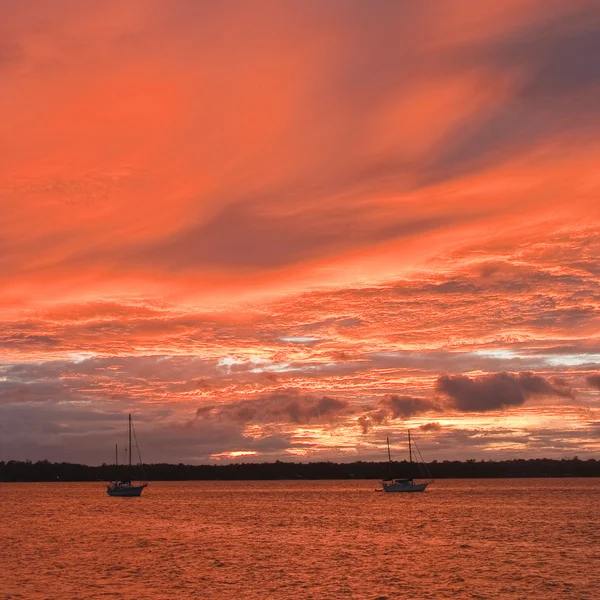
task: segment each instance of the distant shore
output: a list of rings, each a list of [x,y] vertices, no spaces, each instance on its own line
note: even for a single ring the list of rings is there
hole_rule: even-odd
[[[356,462],[350,463],[316,462],[305,463],[276,461],[271,463],[242,463],[199,465],[171,464],[151,464],[134,467],[133,478],[151,481],[180,481],[203,480],[225,481],[242,480],[305,480],[384,479],[390,476],[390,465],[386,462]],[[600,477],[600,460],[592,459],[581,460],[575,457],[571,459],[527,459],[496,461],[433,461],[426,465],[433,479],[456,478],[512,478],[535,477]],[[47,461],[0,461],[0,482],[107,481],[127,478],[126,467],[110,465],[91,466],[72,463],[54,463]],[[420,471],[418,465],[401,462],[393,462],[392,473],[393,477],[406,477],[423,478],[426,474]]]

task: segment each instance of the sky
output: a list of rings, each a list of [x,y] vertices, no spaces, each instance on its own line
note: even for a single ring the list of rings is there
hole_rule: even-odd
[[[600,6],[597,2],[540,0],[314,0],[210,2],[201,0],[54,0],[46,2],[0,0],[0,460],[49,460],[97,464],[113,462],[115,443],[125,457],[127,414],[132,413],[143,461],[199,464],[253,461],[386,460],[385,441],[389,436],[396,459],[406,458],[406,429],[411,429],[426,460],[600,457]]]

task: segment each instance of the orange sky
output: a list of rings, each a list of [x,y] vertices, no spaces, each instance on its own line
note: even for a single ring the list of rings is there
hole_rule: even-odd
[[[208,3],[193,0],[57,1],[0,3],[0,270],[0,459],[111,461],[114,442],[124,441],[125,414],[134,413],[145,461],[194,463],[235,460],[384,460],[383,442],[388,434],[401,447],[405,428],[414,429],[427,459],[600,456],[600,136],[599,6],[596,2],[534,0],[413,2],[372,0]]]

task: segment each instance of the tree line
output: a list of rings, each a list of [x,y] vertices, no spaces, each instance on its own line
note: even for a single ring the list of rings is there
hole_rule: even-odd
[[[212,480],[271,480],[294,479],[320,480],[327,479],[385,479],[391,475],[395,477],[422,477],[426,474],[420,471],[418,465],[404,461],[394,462],[391,467],[388,462],[365,462],[361,461],[349,463],[317,462],[304,463],[276,461],[269,463],[238,463],[203,465],[169,464],[164,463],[133,466],[132,479],[155,481]],[[575,457],[571,459],[521,459],[497,461],[476,460],[431,462],[425,464],[433,479],[454,478],[577,477],[600,477],[600,460],[593,459],[581,460]],[[128,478],[127,468],[104,464],[97,466],[69,463],[55,463],[46,460],[37,462],[25,461],[0,461],[0,482],[107,481]]]

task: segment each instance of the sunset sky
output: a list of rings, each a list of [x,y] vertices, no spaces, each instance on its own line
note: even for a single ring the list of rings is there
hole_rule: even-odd
[[[405,458],[405,429],[412,428],[426,459],[600,458],[600,10],[599,2],[536,0],[311,0],[210,2],[201,0],[0,0],[0,454],[0,460],[46,459],[94,464],[113,461],[115,443],[125,449],[127,413],[132,413],[144,461],[196,463],[290,460],[384,460],[386,435],[393,441],[395,457]]]

